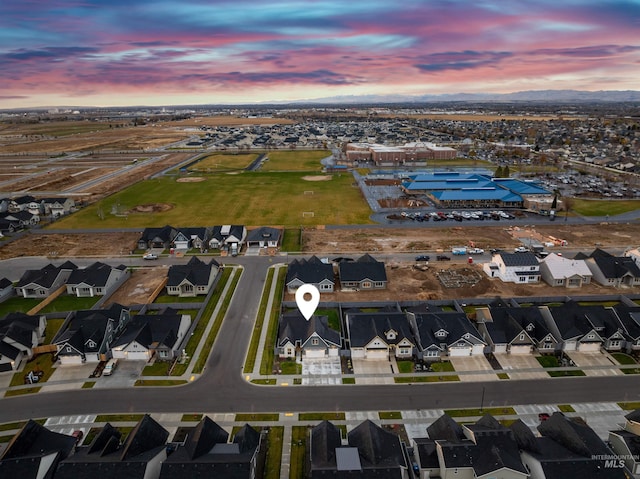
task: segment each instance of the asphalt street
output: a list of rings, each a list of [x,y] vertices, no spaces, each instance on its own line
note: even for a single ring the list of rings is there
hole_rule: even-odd
[[[74,414],[119,413],[205,412],[209,413],[395,410],[411,410],[444,408],[479,407],[482,400],[485,407],[505,405],[618,401],[640,401],[640,375],[628,375],[608,377],[581,377],[556,379],[495,381],[486,383],[431,383],[404,385],[275,386],[259,386],[246,382],[242,374],[242,368],[258,308],[263,284],[268,267],[279,259],[256,257],[252,258],[235,258],[244,264],[244,270],[204,371],[199,379],[185,386],[155,388],[151,387],[123,389],[86,389],[35,394],[1,399],[0,405],[0,423],[35,417],[47,417]]]

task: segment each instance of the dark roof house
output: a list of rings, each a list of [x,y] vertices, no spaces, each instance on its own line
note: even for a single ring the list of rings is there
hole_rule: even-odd
[[[384,289],[387,287],[387,275],[385,269],[385,264],[376,260],[367,253],[353,262],[343,262],[339,263],[339,274],[342,291],[359,290]]]
[[[289,293],[294,293],[302,284],[311,284],[317,288],[321,293],[326,292],[333,292],[335,284],[333,266],[330,264],[324,263],[314,255],[308,259],[294,259],[288,266],[285,282]]]

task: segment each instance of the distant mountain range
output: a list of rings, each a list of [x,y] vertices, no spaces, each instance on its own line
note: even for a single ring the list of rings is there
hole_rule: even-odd
[[[503,94],[493,93],[462,93],[431,95],[400,95],[394,94],[380,95],[339,96],[287,102],[291,104],[353,104],[402,103],[466,102],[558,102],[562,103],[583,102],[640,102],[640,91],[631,90],[623,91],[589,91],[567,90],[530,90]]]

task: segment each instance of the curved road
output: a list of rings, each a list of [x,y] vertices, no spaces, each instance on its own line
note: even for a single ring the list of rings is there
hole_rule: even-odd
[[[482,404],[486,407],[518,404],[617,401],[640,401],[640,375],[632,375],[515,381],[511,380],[486,383],[432,383],[404,385],[292,386],[257,386],[246,382],[242,375],[242,366],[257,312],[263,283],[272,260],[265,258],[256,258],[244,267],[244,271],[203,374],[197,381],[184,386],[158,388],[102,389],[83,389],[4,398],[0,403],[0,423],[30,418],[59,416],[68,414],[194,412],[281,412],[314,411],[407,410],[441,408],[478,407]]]

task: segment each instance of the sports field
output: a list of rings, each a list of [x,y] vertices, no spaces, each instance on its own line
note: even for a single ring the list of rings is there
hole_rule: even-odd
[[[217,153],[202,158],[188,168],[189,171],[198,172],[214,173],[221,170],[240,170],[245,168],[250,165],[252,161],[256,159],[258,155],[257,153],[227,154]]]
[[[270,171],[320,171],[322,167],[319,161],[331,155],[331,152],[327,150],[306,150],[284,151],[277,151],[271,151],[267,152],[268,159],[261,168],[261,171],[267,172]]]
[[[200,181],[182,182],[170,177],[142,181],[120,192],[87,207],[55,223],[55,229],[102,228],[121,228],[171,225],[176,226],[206,226],[218,224],[271,225],[295,226],[302,225],[346,224],[370,224],[369,216],[371,212],[351,174],[319,175],[297,172],[243,172],[234,174],[204,175]]]

